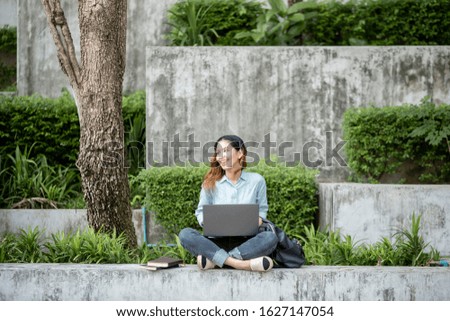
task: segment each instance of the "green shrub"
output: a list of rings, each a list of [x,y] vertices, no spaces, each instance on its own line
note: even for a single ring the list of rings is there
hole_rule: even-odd
[[[10,53],[16,53],[17,49],[17,28],[15,27],[5,26],[2,28],[0,28],[0,50],[1,52]]]
[[[187,0],[178,2],[171,7],[168,14],[168,22],[171,27],[170,32],[167,37],[171,44],[179,46],[206,45],[247,45],[246,41],[233,38],[237,33],[245,30],[249,30],[255,27],[256,23],[256,17],[263,12],[262,5],[258,1],[235,0]]]
[[[201,186],[204,176],[208,169],[205,165],[200,167],[172,167],[152,168],[141,172],[136,179],[135,184],[139,184],[142,195],[146,194],[144,204],[148,210],[155,212],[157,221],[164,227],[169,234],[178,234],[183,227],[191,227],[198,228],[198,223],[194,214],[196,208],[198,204]],[[269,166],[262,162],[247,170],[260,173],[266,179],[268,201],[269,205],[268,218],[281,227],[288,233],[302,231],[304,225],[308,225],[313,221],[318,210],[317,189],[315,183],[315,176],[318,172],[299,167],[288,168],[281,165]]]
[[[145,153],[146,131],[145,100],[146,98],[145,91],[138,91],[131,95],[123,97],[123,113],[125,128],[125,144],[127,147],[127,156],[129,171],[130,174],[136,175],[141,169],[145,168]]]
[[[427,265],[432,261],[439,261],[440,253],[431,247],[429,252],[427,252],[429,244],[425,242],[423,238],[420,234],[420,228],[421,216],[417,216],[413,215],[410,229],[405,228],[401,228],[391,237],[395,240],[392,242],[390,238],[384,237],[378,242],[374,244],[363,244],[359,245],[348,235],[342,236],[339,231],[327,231],[315,230],[314,227],[305,227],[305,231],[304,236],[299,236],[302,242],[308,264],[319,265],[365,265],[372,266],[376,265],[389,266],[423,266]]]
[[[181,229],[185,227],[196,227],[198,224],[194,212],[197,206],[199,200],[200,190],[203,178],[207,171],[206,166],[200,167],[167,167],[153,168],[141,171],[137,177],[135,184],[139,185],[141,195],[144,195],[143,205],[149,210],[155,212],[157,220],[166,230],[170,234],[178,234]]]
[[[339,45],[450,45],[450,0],[352,0],[344,2],[339,0],[325,1],[299,1],[287,9],[282,0],[269,0],[270,8],[262,8],[260,4],[244,1],[196,0],[188,0],[177,3],[173,6],[169,15],[169,22],[172,28],[168,37],[172,45],[320,45],[328,46]]]
[[[60,165],[54,166],[49,166],[46,157],[42,155],[38,156],[36,160],[30,158],[32,148],[21,151],[19,147],[16,147],[15,153],[9,156],[5,159],[0,159],[0,183],[2,187],[0,194],[0,207],[12,208],[62,208],[68,202],[81,196],[81,189],[78,171],[74,168],[64,168]]]
[[[313,2],[305,2],[297,3],[288,8],[283,0],[268,0],[271,9],[265,11],[265,13],[258,16],[257,21],[256,28],[250,31],[244,31],[239,33],[234,37],[237,39],[246,39],[251,45],[264,45],[268,46],[281,45],[296,45],[301,44],[301,38],[300,36],[306,27],[309,19],[313,18],[317,13],[313,11],[317,8],[317,4]]]
[[[16,61],[17,41],[17,28],[13,27],[5,26],[2,28],[0,28],[0,91],[15,91],[16,77],[16,66],[15,59]]]
[[[154,246],[150,247],[144,244],[140,247],[132,249],[126,247],[126,240],[124,236],[113,233],[95,232],[91,227],[84,230],[78,230],[72,233],[59,232],[52,234],[47,240],[43,236],[43,231],[38,228],[30,229],[22,230],[16,235],[9,233],[0,237],[0,263],[69,263],[92,264],[124,264],[129,263],[142,264],[152,259],[162,256],[178,257],[183,259],[185,263],[194,263],[195,259],[180,246],[179,242],[174,246],[170,246],[164,243],[160,243]]]
[[[2,152],[6,154],[13,154],[16,147],[25,148],[29,148],[33,145],[33,153],[29,156],[34,159],[39,155],[45,155],[49,164],[54,165],[58,164],[66,166],[70,165],[74,165],[78,154],[79,144],[79,128],[78,119],[75,104],[67,91],[62,96],[56,99],[50,99],[37,96],[0,97],[0,138],[4,143],[5,148]]]
[[[162,256],[169,256],[183,259],[184,263],[191,264],[195,263],[196,259],[182,247],[177,236],[175,246],[162,243],[149,247],[144,244],[140,247],[133,249],[127,248],[124,236],[113,233],[94,232],[91,228],[66,234],[62,232],[52,234],[49,239],[44,239],[42,231],[37,228],[26,230],[21,230],[17,236],[9,233],[0,238],[0,263],[68,263],[97,264],[129,263],[142,264],[152,259]],[[419,233],[420,229],[420,217],[413,216],[411,229],[402,228],[393,236],[394,242],[384,236],[379,242],[372,245],[363,244],[359,245],[348,235],[342,236],[339,231],[335,232],[315,230],[313,226],[304,226],[304,234],[300,235],[308,264],[319,265],[358,265],[409,266],[424,266],[440,259],[440,253],[432,248],[427,253],[428,245]]]
[[[49,165],[53,166],[60,165],[67,167],[73,167],[78,156],[80,131],[78,117],[75,103],[68,92],[64,91],[60,97],[55,99],[45,98],[38,96],[26,96],[12,97],[0,96],[0,138],[3,146],[2,155],[13,154],[18,145],[21,149],[33,147],[32,152],[29,156],[34,159],[39,155],[45,155]],[[145,91],[139,91],[123,98],[123,114],[127,147],[131,156],[137,159],[130,159],[130,167],[137,171],[138,167],[144,168],[143,159],[145,152]],[[139,151],[135,152],[138,147]]]
[[[353,180],[377,182],[395,172],[398,177],[398,182],[413,183],[450,183],[450,146],[449,142],[450,132],[450,105],[443,104],[438,106],[424,99],[420,105],[409,105],[379,108],[352,108],[345,112],[343,125],[345,145],[345,151],[350,169],[354,172]]]
[[[334,1],[321,2],[318,10],[318,14],[309,22],[303,35],[304,45],[438,45],[450,45],[450,0],[353,0],[348,2]]]
[[[15,85],[14,87],[16,76],[16,66],[9,66],[0,61],[0,91],[15,91]]]

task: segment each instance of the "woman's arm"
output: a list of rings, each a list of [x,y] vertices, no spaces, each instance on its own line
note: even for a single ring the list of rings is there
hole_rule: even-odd
[[[212,204],[212,200],[211,193],[206,191],[204,188],[202,188],[200,194],[200,199],[197,208],[195,212],[196,217],[201,227],[202,225],[203,227],[203,205],[208,204]]]
[[[259,213],[260,219],[259,217],[260,226],[262,223],[262,219],[267,217],[268,206],[267,197],[267,190],[266,183],[264,177],[262,177],[262,178],[258,185],[257,194],[257,202],[259,206]]]

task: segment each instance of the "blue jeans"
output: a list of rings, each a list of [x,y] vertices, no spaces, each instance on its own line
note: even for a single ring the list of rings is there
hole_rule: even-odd
[[[247,260],[262,256],[270,255],[275,249],[278,243],[278,237],[272,232],[266,231],[262,231],[253,237],[243,240],[243,243],[231,249],[229,252],[215,243],[218,243],[204,236],[198,231],[192,228],[184,228],[179,234],[179,238],[182,246],[194,256],[200,255],[204,256],[220,267],[222,267],[227,258],[231,257],[242,260]]]

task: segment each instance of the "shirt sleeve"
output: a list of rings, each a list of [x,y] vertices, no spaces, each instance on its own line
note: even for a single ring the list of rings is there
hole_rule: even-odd
[[[266,183],[264,177],[260,177],[262,178],[258,185],[257,192],[257,202],[259,206],[259,216],[262,218],[267,218],[268,205],[267,198],[267,190]]]
[[[203,205],[208,204],[213,204],[213,202],[212,197],[210,192],[208,192],[202,187],[200,194],[200,199],[197,208],[195,212],[196,217],[201,227],[202,225],[203,227]]]

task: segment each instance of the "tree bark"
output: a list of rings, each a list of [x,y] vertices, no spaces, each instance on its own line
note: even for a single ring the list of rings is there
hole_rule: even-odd
[[[125,166],[124,130],[122,112],[122,87],[125,68],[127,12],[127,0],[79,0],[78,14],[79,18],[81,59],[79,68],[73,48],[73,43],[59,0],[42,0],[54,40],[58,50],[58,56],[63,70],[68,76],[76,98],[80,123],[80,151],[76,166],[80,171],[89,225],[95,229],[110,232],[114,230],[118,233],[124,233],[130,246],[137,246],[135,231],[131,218],[130,193],[127,170]]]

